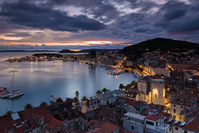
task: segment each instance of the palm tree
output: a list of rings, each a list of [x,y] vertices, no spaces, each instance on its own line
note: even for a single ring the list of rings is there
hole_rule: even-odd
[[[56,103],[62,103],[63,102],[62,98],[58,98],[56,101]]]
[[[33,108],[33,106],[32,105],[28,103],[29,104],[26,104],[24,108],[25,108],[25,110]]]
[[[106,93],[107,91],[106,87],[105,89],[104,87],[102,90],[103,93]]]
[[[77,108],[79,104],[79,101],[77,97],[76,96],[73,100],[73,101],[75,104],[75,108]]]
[[[120,90],[124,89],[124,85],[122,84],[120,84],[119,87]]]
[[[77,90],[75,93],[77,100],[79,96],[79,92]]]
[[[71,98],[66,98],[65,102],[68,102],[72,100]]]
[[[98,95],[102,94],[102,93],[99,89],[96,93],[96,95]]]
[[[83,95],[82,101],[84,101],[84,102],[88,100],[85,95],[84,97]]]
[[[47,104],[49,103],[43,102],[39,105],[45,107],[49,105]]]

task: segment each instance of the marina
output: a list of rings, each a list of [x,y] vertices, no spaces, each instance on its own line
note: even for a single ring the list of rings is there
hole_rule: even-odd
[[[0,86],[7,87],[8,92],[11,92],[10,85],[13,74],[12,70],[16,71],[14,74],[14,85],[13,90],[19,90],[25,94],[21,96],[11,99],[7,98],[3,99],[2,97],[0,100],[0,115],[6,114],[6,111],[11,110],[16,111],[23,110],[25,105],[29,103],[34,107],[38,106],[44,101],[50,104],[50,97],[52,94],[62,98],[64,101],[68,97],[72,98],[75,97],[75,92],[78,91],[80,92],[79,99],[80,99],[84,96],[89,97],[95,95],[97,90],[105,88],[113,90],[119,87],[120,83],[127,84],[131,83],[133,80],[137,80],[132,73],[126,73],[126,72],[116,76],[109,75],[106,73],[110,70],[105,70],[105,67],[100,67],[99,65],[91,69],[85,62],[70,62],[72,61],[64,62],[61,60],[52,61],[30,62],[19,62],[12,63],[3,61],[7,59],[16,57],[17,58],[33,55],[35,53],[5,53],[1,52],[0,55],[0,62],[1,64],[0,69],[1,73],[0,80]]]

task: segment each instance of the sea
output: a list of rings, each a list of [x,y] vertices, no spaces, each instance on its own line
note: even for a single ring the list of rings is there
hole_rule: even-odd
[[[29,103],[36,107],[40,105],[44,101],[50,104],[50,95],[56,95],[60,97],[64,100],[67,98],[75,98],[75,92],[78,91],[80,100],[83,96],[90,97],[95,96],[97,90],[101,90],[105,88],[112,90],[118,89],[121,83],[125,85],[137,80],[133,73],[125,73],[118,75],[108,75],[104,67],[99,67],[91,68],[84,63],[76,62],[64,62],[60,60],[55,61],[37,62],[17,62],[11,63],[3,61],[10,58],[29,56],[35,53],[29,52],[0,52],[0,87],[6,87],[9,91],[14,90],[21,90],[26,94],[18,98],[12,100],[4,99],[0,99],[0,116],[4,115],[8,111],[16,112],[22,110],[24,110],[24,106]],[[12,81],[13,71],[15,72],[14,75],[13,84]]]

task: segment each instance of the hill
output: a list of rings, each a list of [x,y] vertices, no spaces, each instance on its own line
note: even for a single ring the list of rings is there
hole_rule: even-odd
[[[176,40],[161,38],[155,38],[155,39],[144,41],[134,45],[128,46],[124,48],[120,51],[119,52],[127,56],[128,59],[133,60],[137,60],[137,58],[142,57],[142,55],[143,53],[158,50],[167,52],[168,51],[172,51],[181,52],[192,49],[199,49],[199,44],[194,43],[185,41]]]
[[[68,49],[64,49],[59,52],[60,53],[90,53],[91,51],[95,51],[100,53],[112,51],[119,51],[119,49],[85,49],[78,51],[72,51]]]

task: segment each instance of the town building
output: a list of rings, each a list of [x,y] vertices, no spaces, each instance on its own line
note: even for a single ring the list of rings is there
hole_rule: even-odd
[[[165,105],[165,80],[159,76],[152,76],[148,77],[142,78],[138,80],[138,89],[140,92],[140,93],[137,99],[138,100],[144,101],[148,103],[148,104],[152,103],[161,105]]]

